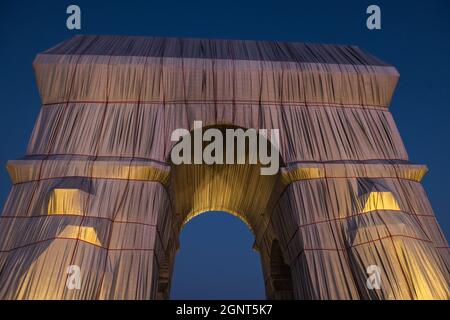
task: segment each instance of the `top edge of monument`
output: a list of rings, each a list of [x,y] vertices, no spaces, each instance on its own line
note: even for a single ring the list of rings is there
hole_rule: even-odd
[[[315,44],[277,41],[268,41],[217,39],[176,38],[162,37],[95,35],[77,35],[43,52],[43,54],[66,55],[92,55],[157,57],[180,58],[215,59],[264,61],[310,63],[338,64],[380,66],[390,66],[384,62],[356,46],[348,45]]]

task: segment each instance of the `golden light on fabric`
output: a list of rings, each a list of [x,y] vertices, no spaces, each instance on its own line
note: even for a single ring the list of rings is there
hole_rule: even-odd
[[[371,192],[361,195],[360,199],[363,205],[361,213],[367,213],[372,211],[383,210],[390,210],[397,211],[401,210],[401,209],[394,196],[391,192]]]

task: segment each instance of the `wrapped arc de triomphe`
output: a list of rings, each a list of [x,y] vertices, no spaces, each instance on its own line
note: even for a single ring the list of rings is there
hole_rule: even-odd
[[[275,299],[449,299],[450,260],[448,244],[439,226],[421,183],[427,169],[424,165],[411,163],[388,107],[399,76],[395,68],[354,46],[323,45],[271,42],[102,36],[77,36],[37,55],[33,64],[42,104],[25,156],[7,163],[13,186],[0,217],[0,299],[163,299],[169,297],[171,278],[181,227],[193,217],[206,211],[224,211],[237,216],[247,224],[255,236],[254,249],[260,253],[267,297]],[[197,119],[206,127],[231,127],[279,130],[281,167],[276,175],[260,175],[260,164],[173,165],[170,160],[171,134],[177,128],[191,129]],[[80,283],[74,288],[67,284],[75,265],[79,269]]]

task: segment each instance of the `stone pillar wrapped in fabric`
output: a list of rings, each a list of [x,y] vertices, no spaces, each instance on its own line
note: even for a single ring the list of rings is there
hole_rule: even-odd
[[[7,163],[13,186],[0,218],[0,299],[165,299],[169,297],[172,271],[181,228],[192,218],[207,211],[224,211],[243,219],[255,236],[254,249],[260,252],[267,299],[449,299],[450,259],[448,244],[437,222],[421,182],[427,171],[426,165],[411,164],[388,107],[399,77],[397,70],[355,46],[324,45],[274,42],[104,36],[77,36],[37,55],[34,66],[42,107],[24,157]],[[260,175],[261,164],[173,164],[170,155],[175,142],[170,139],[173,131],[182,128],[194,133],[193,121],[202,121],[203,128],[279,129],[279,158],[281,167],[275,175]]]

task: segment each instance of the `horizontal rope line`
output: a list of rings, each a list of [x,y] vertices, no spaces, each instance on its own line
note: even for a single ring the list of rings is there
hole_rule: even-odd
[[[209,100],[204,99],[200,100],[128,100],[118,100],[114,101],[108,100],[70,100],[47,103],[43,103],[42,106],[50,106],[74,103],[111,104],[157,104],[161,105],[170,104],[215,104],[219,103],[226,104],[253,104],[258,105],[281,106],[294,106],[317,107],[332,107],[365,110],[372,110],[388,112],[388,106],[378,105],[368,105],[348,104],[342,103],[320,102],[290,101],[278,101],[246,100]]]
[[[93,162],[102,162],[104,157],[109,160],[106,161],[110,161],[123,162],[128,163],[127,167],[139,164],[139,161],[143,161],[154,162],[163,166],[171,166],[168,162],[151,158],[131,156],[99,155],[92,154],[72,153],[52,153],[50,154],[34,153],[31,154],[27,154],[22,158],[14,161],[57,161],[59,160],[64,161],[64,160],[71,161],[76,161],[83,160]],[[52,156],[77,156],[89,158],[96,158],[94,159],[51,159]],[[45,157],[45,159],[35,159],[31,157]]]
[[[13,183],[11,185],[19,185],[27,183],[34,182],[44,181],[56,179],[75,178],[85,178],[103,180],[125,181],[148,182],[152,182],[159,183],[164,186],[164,183],[159,180],[134,179],[119,178],[99,177],[84,176],[78,175],[80,176],[69,176],[49,177],[37,179],[29,180]],[[384,176],[386,177],[378,176],[361,176],[339,177],[334,177],[326,176],[328,177],[308,178],[304,178],[293,180],[291,181],[294,182],[307,181],[325,179],[323,180],[340,179],[354,179],[358,178],[379,179],[395,179],[408,181],[418,183],[420,183],[420,181],[412,179],[395,176]]]
[[[81,176],[62,176],[60,177],[52,177],[42,178],[14,183],[11,184],[15,185],[19,185],[31,182],[36,182],[50,180],[56,179],[71,178],[85,178],[101,180],[125,181],[148,182],[159,183],[164,186],[164,185],[161,181],[157,180],[136,179],[116,178],[101,177]]]
[[[102,249],[110,251],[154,251],[154,249],[140,248],[107,248],[78,238],[58,237],[51,237],[53,238],[49,238],[33,242],[6,250],[0,250],[0,253],[7,253],[13,251],[31,246],[42,243],[55,240],[73,240],[82,242],[99,248]]]
[[[405,163],[406,159],[391,159],[370,158],[368,159],[364,159],[326,160],[322,161],[310,160],[293,160],[286,163],[285,169],[290,170],[300,168],[298,167],[288,168],[289,165],[304,164],[316,164],[320,165],[329,164],[336,164],[349,165],[353,164],[368,165],[410,165],[417,166],[417,164]],[[155,162],[164,166],[171,166],[170,163],[152,158],[129,156],[105,155],[100,155],[77,153],[53,153],[49,154],[37,153],[32,153],[24,155],[26,156],[22,159],[18,159],[17,161],[23,160],[38,161],[47,161],[60,160],[60,159],[50,159],[47,157],[57,156],[77,156],[84,157],[107,158],[105,159],[113,158],[109,161],[122,161],[126,162],[131,160],[131,158],[135,160],[141,160]],[[97,161],[101,163],[102,159],[98,159],[94,160],[86,159],[86,161]],[[46,159],[34,159],[30,157],[46,157]],[[364,163],[369,161],[380,161],[380,163]],[[80,159],[61,159],[61,160],[76,161]],[[390,163],[394,161],[400,161],[404,163]],[[118,158],[125,158],[125,160],[117,159]]]
[[[128,221],[118,220],[114,220],[110,218],[104,217],[92,216],[76,214],[70,214],[64,213],[66,214],[50,214],[46,215],[42,214],[43,215],[23,216],[18,216],[4,215],[0,216],[0,219],[26,219],[43,218],[47,218],[52,217],[50,218],[65,217],[74,217],[78,218],[82,217],[90,219],[95,219],[106,220],[112,223],[129,224],[134,224],[154,227],[158,227],[157,226],[156,224],[151,224],[140,222]]]
[[[92,216],[76,214],[71,214],[66,213],[62,214],[46,214],[27,216],[23,216],[1,215],[0,219],[27,219],[42,218],[55,217],[53,218],[62,217],[84,217],[90,219],[96,219],[107,220],[110,222],[114,223],[133,224],[137,224],[156,227],[156,224],[151,224],[140,222],[130,221],[116,220],[106,217]],[[297,226],[300,229],[309,226],[323,223],[339,221],[340,220],[344,220],[363,215],[370,214],[376,212],[384,211],[384,213],[400,214],[404,214],[412,216],[417,216],[437,218],[432,214],[421,214],[411,213],[403,211],[399,211],[387,210],[382,209],[380,210],[373,210],[369,212],[363,213],[354,214],[346,217],[342,217],[324,220],[315,221]]]
[[[355,179],[359,178],[376,179],[397,179],[410,181],[419,183],[421,181],[414,179],[402,177],[391,175],[393,176],[369,176],[366,175],[362,176],[335,176],[337,177],[330,176],[316,177],[312,177],[296,179],[288,179],[293,182],[300,181],[319,180],[322,179],[326,180],[335,179]]]
[[[366,212],[362,213],[358,213],[350,216],[344,217],[335,218],[326,220],[322,220],[304,224],[303,225],[299,225],[298,228],[302,228],[308,226],[322,223],[331,222],[342,220],[350,219],[354,217],[358,217],[364,215],[371,214],[375,212],[379,212],[397,214],[404,214],[412,216],[418,216],[431,217],[435,218],[435,216],[431,214],[418,214],[406,212],[398,210],[379,209],[377,210],[373,210]]]
[[[330,165],[337,164],[350,165],[354,164],[373,165],[402,165],[423,166],[422,164],[418,164],[412,163],[405,159],[393,158],[387,158],[383,159],[377,158],[372,158],[368,159],[350,159],[328,160],[319,161],[315,160],[293,160],[286,163],[287,165],[291,165],[293,167],[284,167],[289,170],[299,168],[294,165],[300,164],[304,164],[308,165],[309,164]],[[369,161],[379,161],[379,163],[372,163]]]
[[[407,238],[411,239],[425,242],[429,243],[433,243],[434,242],[428,239],[424,239],[412,236],[404,235],[387,235],[389,236],[382,237],[364,242],[353,245],[345,248],[345,249],[349,249],[363,245],[369,244],[375,242],[387,239],[396,237]]]
[[[346,251],[355,247],[362,246],[360,245],[365,245],[376,242],[388,239],[393,238],[399,237],[408,238],[429,243],[433,242],[427,239],[423,239],[410,236],[402,235],[389,235],[387,236],[375,239],[365,242],[350,246],[343,248],[302,248],[298,254],[292,259],[291,258],[291,263],[302,255],[307,251],[338,251],[336,252]]]
[[[340,221],[341,220],[345,220],[364,215],[370,215],[377,212],[383,212],[383,214],[387,213],[396,214],[403,214],[411,216],[421,216],[425,217],[436,218],[434,214],[418,214],[402,211],[386,210],[380,209],[382,210],[374,210],[364,213],[360,213],[354,214],[350,216],[345,217],[341,217],[329,219],[317,221],[300,225],[296,227],[295,231],[288,241],[286,245],[289,246],[291,242],[300,229],[313,225],[324,223]]]
[[[0,250],[0,253],[6,253],[27,247],[46,242],[54,240],[71,240],[80,241],[87,244],[106,250],[111,251],[154,251],[154,249],[144,248],[107,248],[78,238],[60,237],[53,237],[51,238],[45,239],[34,242],[6,250]],[[432,241],[425,239],[417,238],[409,236],[403,235],[388,235],[390,236],[383,237],[354,245],[343,248],[303,248],[300,252],[296,257],[296,258],[300,256],[302,252],[309,251],[345,251],[352,248],[372,243],[390,238],[399,237],[409,238],[429,243],[432,243]],[[449,248],[447,247],[435,247],[438,248]]]

